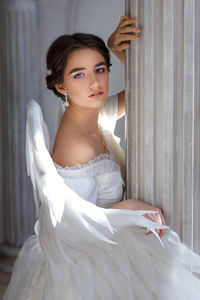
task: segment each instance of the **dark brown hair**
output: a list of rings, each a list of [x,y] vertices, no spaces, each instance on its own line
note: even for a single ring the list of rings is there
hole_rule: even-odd
[[[55,89],[55,84],[63,83],[64,78],[64,73],[67,63],[68,58],[71,53],[77,50],[88,48],[93,49],[97,51],[104,57],[105,61],[108,71],[110,71],[110,65],[111,67],[110,58],[110,53],[103,40],[99,37],[95,35],[91,34],[80,33],[76,33],[72,35],[63,35],[57,38],[51,45],[47,53],[46,62],[47,70],[51,70],[51,74],[46,76],[46,80],[47,88],[51,90],[59,97],[64,101],[65,99],[64,95],[58,92],[56,88]]]

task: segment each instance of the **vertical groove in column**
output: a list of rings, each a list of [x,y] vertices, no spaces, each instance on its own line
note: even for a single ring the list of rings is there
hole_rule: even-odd
[[[154,181],[155,189],[154,198],[152,203],[156,206],[163,207],[163,182],[162,178],[163,170],[163,142],[162,144],[163,138],[163,103],[162,99],[163,93],[163,43],[163,1],[157,0],[155,2],[154,36],[154,60],[155,64],[154,71],[155,100],[154,102],[155,118],[154,138],[155,146],[155,176]]]
[[[200,80],[200,59],[199,61],[200,53],[200,33],[199,35],[200,21],[199,15],[200,9],[200,1],[195,1],[195,17],[194,24],[195,45],[194,76],[195,84],[194,82],[195,87],[194,96],[195,101],[194,106],[194,163],[194,207],[193,205],[194,211],[194,222],[193,233],[194,237],[193,245],[194,251],[199,252],[200,254],[200,235],[199,231],[200,225],[200,185],[199,181],[200,167],[200,100],[199,102],[200,96],[200,88],[199,84]]]
[[[184,208],[183,221],[183,240],[189,247],[193,248],[193,226],[190,225],[193,224],[193,186],[194,152],[194,86],[194,43],[195,45],[194,36],[195,4],[195,0],[185,0],[184,11],[184,86],[183,109],[183,135],[184,163],[184,195],[183,202]]]
[[[136,174],[135,180],[135,184],[134,186],[132,185],[131,193],[134,192],[135,196],[133,197],[137,198],[139,197],[140,191],[139,181],[141,169],[139,164],[141,159],[140,137],[139,130],[138,132],[140,121],[140,101],[139,103],[140,95],[140,90],[139,86],[140,82],[140,77],[139,70],[138,59],[137,59],[140,54],[140,48],[138,43],[132,42],[132,46],[135,50],[134,49],[135,54],[131,53],[130,60],[132,64],[131,65],[131,66],[132,78],[136,80],[136,84],[132,88],[132,92],[134,96],[131,100],[132,104],[132,111],[131,109],[132,114],[130,117],[129,123],[134,118],[135,122],[133,130],[134,132],[135,133],[131,136],[135,139],[132,140],[131,147],[135,144],[135,151],[134,155],[135,161],[135,168],[136,172],[133,172],[132,165],[131,166],[131,175]],[[135,6],[134,11],[130,12],[137,20],[137,26],[139,26],[141,22],[139,18],[139,13],[140,5],[145,0],[139,0],[135,2]],[[132,55],[134,55],[134,59],[133,60]],[[132,81],[130,83],[132,87]],[[134,71],[133,73],[132,71],[133,69]]]
[[[10,222],[9,216],[9,202],[6,206],[4,202],[5,201],[9,198],[9,190],[11,190],[11,182],[10,173],[5,171],[8,168],[10,168],[10,162],[9,157],[11,156],[10,153],[11,149],[9,148],[7,149],[7,146],[10,142],[10,136],[11,136],[9,131],[10,125],[10,113],[9,109],[8,102],[4,100],[9,98],[10,89],[9,88],[9,80],[5,80],[10,76],[8,67],[10,63],[10,56],[9,49],[11,49],[8,37],[9,27],[8,16],[5,12],[5,16],[2,16],[2,20],[4,20],[5,28],[5,47],[5,51],[2,56],[2,60],[4,56],[5,58],[5,77],[3,77],[2,93],[3,95],[2,101],[1,106],[2,104],[2,156],[4,156],[4,154],[7,150],[7,156],[3,157],[2,164],[2,173],[5,179],[5,182],[7,182],[7,186],[3,185],[3,188],[2,199],[5,209],[5,213],[4,217],[5,223],[5,236],[6,234],[6,230],[9,226]],[[7,126],[7,133],[4,129],[5,123]],[[7,116],[7,121],[6,119]]]
[[[173,225],[173,203],[174,197],[173,186],[174,175],[173,177],[174,166],[173,162],[174,154],[174,94],[174,32],[174,0],[164,0],[163,3],[163,69],[163,209],[165,213],[165,217],[168,224]]]
[[[24,230],[23,232],[20,232],[21,237],[19,236],[20,240],[23,235],[27,235],[28,227],[27,216],[29,208],[28,205],[28,200],[27,202],[28,195],[26,185],[27,184],[23,179],[23,171],[21,171],[21,170],[25,170],[26,168],[25,160],[23,159],[25,155],[25,146],[24,125],[21,121],[21,117],[24,121],[26,118],[25,113],[25,109],[23,108],[24,104],[22,101],[18,101],[18,106],[21,112],[21,116],[18,115],[18,130],[21,142],[19,146],[18,158],[21,163],[21,167],[19,178],[19,186],[21,186],[21,192],[23,201],[21,204],[21,211],[27,211],[26,215],[22,218],[19,210],[19,215],[21,218],[21,225]],[[26,32],[27,28],[31,25],[28,26],[29,22],[25,22],[25,17],[27,13],[28,12],[19,12],[18,15],[18,34],[19,32],[18,41],[18,47],[19,65],[21,65],[21,70],[18,71],[21,73],[21,78],[29,78],[30,81],[30,75],[25,73],[25,68],[26,64],[27,56],[23,57],[22,55],[23,53],[23,49],[27,49],[25,50],[29,52],[29,49],[26,44],[25,41],[28,37]],[[26,85],[23,85],[19,91],[19,99],[27,99],[28,95],[26,95],[25,90]],[[23,38],[26,37],[25,39]]]
[[[3,238],[4,230],[4,221],[3,204],[1,200],[0,202],[0,240],[4,239]],[[0,91],[2,91],[3,87],[3,76],[1,71],[0,73]],[[4,62],[2,58],[2,55],[0,55],[0,62],[1,70],[3,70],[5,69],[4,64]],[[3,25],[3,21],[1,18],[0,20],[0,36],[2,36],[3,32],[2,23]],[[0,175],[1,181],[3,177],[2,166],[2,160],[0,163]],[[0,185],[0,196],[2,200],[3,189],[2,185]],[[2,157],[2,143],[0,143],[0,157]],[[2,132],[2,125],[0,121],[0,132]],[[2,111],[2,104],[1,106],[2,100],[0,103],[0,111]],[[3,93],[2,96],[4,97]],[[5,51],[5,50],[6,49],[2,50]]]
[[[138,130],[137,132],[138,122],[137,103],[138,99],[137,94],[138,90],[137,88],[138,70],[136,57],[138,52],[137,45],[135,45],[131,42],[133,47],[132,50],[133,53],[131,53],[129,49],[126,57],[127,64],[129,68],[126,73],[126,81],[127,85],[126,94],[126,99],[130,99],[130,101],[126,102],[126,108],[127,114],[125,126],[126,132],[126,152],[129,153],[127,157],[133,157],[131,166],[128,161],[127,163],[126,178],[127,182],[130,182],[127,185],[127,197],[129,198],[131,193],[137,199],[139,194],[139,189],[138,182],[139,184],[138,176],[139,178],[138,157],[138,153],[139,155],[138,148],[139,145],[138,140]],[[135,1],[132,7],[130,12],[130,7],[127,1],[126,8],[126,14],[131,15],[137,18],[138,12],[138,1]],[[131,135],[128,129],[130,127],[130,123],[132,119],[132,126]],[[132,59],[132,54],[136,59]],[[131,184],[132,181],[135,184]],[[134,169],[134,172],[131,171]],[[129,174],[131,176],[127,176]]]
[[[10,240],[14,246],[16,240],[18,244],[20,227],[18,222],[19,218],[19,212],[18,208],[21,209],[19,201],[20,197],[19,192],[19,186],[18,182],[20,173],[19,172],[20,168],[19,163],[19,159],[18,155],[19,151],[19,144],[20,138],[18,128],[18,121],[17,123],[18,116],[17,111],[18,113],[18,98],[20,102],[23,99],[19,99],[19,93],[20,87],[17,79],[21,77],[20,68],[20,62],[19,60],[17,43],[18,41],[17,14],[19,13],[12,12],[11,23],[11,28],[13,28],[14,35],[12,41],[12,65],[15,65],[15,68],[12,68],[12,74],[13,72],[12,81],[13,87],[11,90],[11,97],[12,101],[11,110],[12,126],[11,124],[12,136],[12,142],[13,146],[11,147],[12,151],[12,167],[10,171],[12,174],[13,183],[12,192],[12,214],[13,228],[11,228],[10,233],[12,235]]]
[[[136,60],[138,71],[138,79],[137,77],[138,83],[138,90],[137,97],[135,100],[137,104],[138,109],[136,112],[137,124],[136,133],[137,135],[138,153],[137,157],[138,173],[137,183],[138,187],[138,195],[137,199],[144,199],[144,190],[141,183],[145,183],[144,182],[140,180],[144,173],[144,169],[143,165],[144,161],[144,145],[142,137],[141,139],[143,129],[141,125],[143,121],[143,116],[141,113],[142,103],[144,88],[144,78],[145,74],[140,71],[144,69],[144,51],[145,49],[140,47],[140,43],[136,42],[136,45],[138,49],[138,57],[137,55]],[[138,16],[137,14],[138,22],[138,26],[139,26],[144,30],[143,25],[144,27],[144,19],[145,17],[143,8],[144,4],[144,0],[140,1],[138,1]],[[132,173],[134,173],[134,169],[132,169]],[[141,39],[143,39],[143,36],[141,36]]]
[[[30,78],[25,76],[24,71],[24,64],[23,49],[27,49],[23,47],[24,43],[23,41],[25,36],[23,28],[27,28],[28,24],[23,24],[24,12],[20,11],[16,15],[16,58],[18,62],[17,64],[16,77],[16,81],[18,88],[17,90],[16,107],[21,113],[17,115],[17,121],[16,119],[17,125],[18,138],[21,142],[18,145],[18,149],[17,158],[21,165],[17,164],[18,176],[17,186],[19,187],[18,192],[16,211],[17,211],[16,218],[17,238],[20,242],[22,239],[28,224],[25,225],[24,220],[26,219],[26,215],[22,216],[22,211],[27,211],[27,207],[23,205],[28,199],[24,197],[25,195],[24,191],[25,189],[24,171],[27,169],[24,163],[25,151],[24,153],[25,143],[24,124],[25,116],[24,114],[25,110],[23,106],[25,104],[21,99],[26,99],[24,93],[24,85],[21,84],[21,78]]]
[[[179,0],[174,2],[175,17],[174,48],[174,70],[175,78],[174,101],[174,113],[175,117],[174,140],[174,177],[174,190],[173,213],[173,227],[175,231],[182,233],[182,226],[183,204],[183,189],[184,183],[183,176],[184,172],[183,165],[183,149],[182,145],[183,135],[183,116],[182,112],[183,100],[183,67],[184,57],[183,53],[184,29],[184,1]]]
[[[141,159],[141,163],[140,167],[142,171],[141,175],[144,179],[144,186],[142,186],[141,193],[142,199],[146,199],[147,202],[152,202],[154,197],[154,170],[155,172],[154,163],[154,111],[154,52],[154,0],[150,0],[148,1],[144,1],[144,30],[146,31],[146,35],[144,41],[144,55],[143,59],[144,63],[144,72],[143,91],[142,96],[140,100],[142,111],[141,116],[144,116],[141,119],[142,134],[141,139],[143,139],[143,146],[141,150],[142,155]],[[144,195],[142,195],[142,191],[144,191]]]

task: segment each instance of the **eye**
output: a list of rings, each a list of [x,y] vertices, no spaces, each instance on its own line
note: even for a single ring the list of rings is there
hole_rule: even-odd
[[[79,73],[75,75],[74,74],[74,78],[76,78],[76,79],[84,77],[84,74],[83,73]]]
[[[95,70],[97,71],[95,72],[99,73],[103,73],[105,70],[105,68],[99,68]]]

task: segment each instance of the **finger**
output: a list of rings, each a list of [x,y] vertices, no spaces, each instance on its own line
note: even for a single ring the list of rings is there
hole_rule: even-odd
[[[163,225],[166,225],[166,223],[163,215],[161,211],[160,210],[160,215],[162,222]],[[164,229],[160,229],[160,236],[161,238],[164,234],[166,230]]]
[[[152,213],[154,214],[149,213],[144,215],[146,217],[150,220],[156,223],[161,224],[161,219],[158,212],[156,213]]]
[[[150,231],[144,234],[147,235],[152,234],[152,232]]]
[[[132,18],[126,15],[120,17],[120,21],[118,22],[122,22],[126,20],[131,20],[129,19],[134,20],[136,20],[136,18]]]
[[[156,215],[157,217],[157,221],[158,219],[157,223],[162,224],[161,214],[159,210]]]
[[[121,18],[119,24],[120,27],[127,26],[127,25],[136,24],[137,20],[134,18],[130,18],[127,16],[125,16]]]
[[[108,47],[112,50],[119,51],[127,50],[126,49],[130,47],[130,44],[129,44],[125,42],[126,43],[122,43],[118,45],[117,45],[110,47],[112,46]]]
[[[119,28],[118,32],[122,34],[125,33],[137,33],[137,34],[141,33],[141,29],[137,28],[138,27],[127,26],[125,27]]]
[[[159,234],[160,237],[161,239],[164,234],[166,230],[165,229],[160,229],[159,232]]]
[[[157,215],[156,213],[157,218],[156,223],[166,225],[164,218],[160,209],[158,208],[153,208],[153,210],[157,211]],[[160,238],[162,238],[163,234],[164,236],[165,230],[166,229],[159,229],[158,232]]]
[[[166,225],[166,223],[162,213],[160,209],[155,207],[152,207],[152,210],[158,212],[155,214],[145,214],[144,216],[151,220],[152,221],[157,223],[160,224]],[[166,230],[164,229],[155,229],[155,230],[158,234],[161,239],[164,234]],[[145,233],[145,235],[148,235],[152,233],[153,232],[147,232],[149,233]]]
[[[162,221],[159,213],[159,209],[155,208],[152,208],[153,211],[157,211],[156,215],[155,213],[153,214],[145,214],[144,216],[150,220],[158,224],[162,224]],[[158,234],[161,238],[164,233],[163,230],[159,229],[155,229],[155,230]],[[152,233],[151,231],[147,233],[144,235],[148,235]]]
[[[130,44],[130,40],[125,33],[125,35],[117,34],[119,35],[115,36],[115,40],[113,41],[111,42],[113,43],[108,42],[108,45],[110,49],[118,49],[118,47],[127,48],[128,48]],[[139,40],[139,38],[135,36],[134,39],[132,36],[132,40]]]
[[[124,50],[130,47],[130,44],[129,44],[125,42],[123,42],[123,43],[115,47],[114,49],[120,51]]]
[[[136,36],[135,34],[130,34],[126,33],[128,34],[120,34],[120,37],[119,37],[121,41],[125,41],[123,40],[130,41],[139,40],[140,36]]]
[[[160,214],[160,215],[162,222],[163,225],[166,225],[166,223],[163,215],[161,211]]]
[[[150,220],[150,221],[154,221],[151,214],[144,214],[143,216]],[[144,234],[146,235],[152,234],[152,231],[148,231],[148,232]]]
[[[163,235],[164,235],[165,231],[164,229],[160,229],[159,236],[161,239]]]
[[[144,234],[146,235],[152,234],[152,231],[150,231],[146,233]],[[155,230],[158,234],[159,236],[159,229],[155,229]]]

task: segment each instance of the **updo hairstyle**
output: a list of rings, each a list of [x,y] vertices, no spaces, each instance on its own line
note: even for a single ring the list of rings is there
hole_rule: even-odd
[[[97,51],[104,57],[105,61],[108,71],[110,71],[110,65],[111,67],[110,58],[110,53],[103,40],[99,37],[95,35],[91,34],[80,33],[76,33],[72,35],[63,35],[57,38],[51,45],[47,53],[46,62],[47,70],[50,71],[46,76],[46,80],[47,88],[53,91],[56,96],[60,97],[65,102],[65,96],[57,91],[54,84],[61,84],[64,79],[64,73],[67,63],[68,58],[71,53],[77,50],[88,48],[93,49]]]

